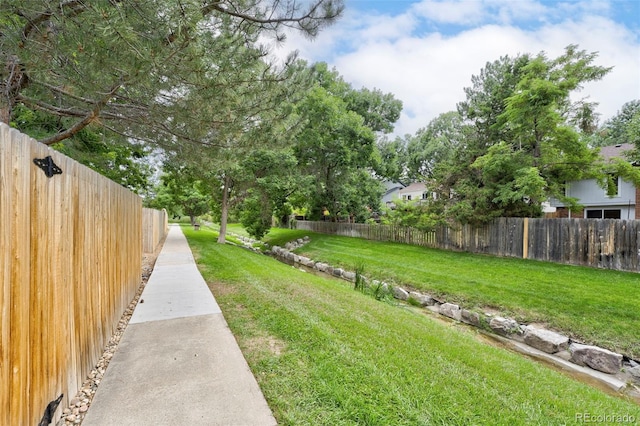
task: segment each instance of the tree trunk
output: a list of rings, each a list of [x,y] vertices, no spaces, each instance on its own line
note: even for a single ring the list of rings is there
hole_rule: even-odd
[[[226,174],[224,178],[221,210],[220,228],[219,235],[217,242],[221,244],[225,244],[226,240],[226,230],[227,226],[229,189],[230,179]]]
[[[7,102],[0,101],[0,122],[4,123],[8,125],[10,121],[11,117],[11,105]]]
[[[191,226],[194,226],[196,222],[196,217],[192,215],[190,215],[190,220]]]

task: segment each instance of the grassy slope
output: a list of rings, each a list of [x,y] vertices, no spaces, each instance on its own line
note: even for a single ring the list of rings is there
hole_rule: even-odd
[[[320,260],[351,269],[360,262],[366,266],[364,274],[434,293],[469,307],[492,307],[525,323],[542,322],[577,339],[605,347],[640,359],[640,298],[636,297],[640,290],[640,278],[638,274],[556,264],[552,263],[445,251],[400,244],[369,241],[361,239],[276,229],[267,237],[273,245],[304,235],[312,235],[310,244],[296,251],[316,260]]]
[[[620,413],[640,416],[640,409],[637,405],[609,396],[513,353],[480,342],[476,333],[454,325],[444,324],[424,314],[379,302],[354,291],[344,282],[304,273],[269,258],[235,247],[216,245],[213,233],[206,231],[195,232],[186,227],[185,231],[204,277],[208,282],[262,389],[280,424],[344,425],[348,424],[393,425],[410,424],[482,425],[555,424],[574,423],[576,413]]]

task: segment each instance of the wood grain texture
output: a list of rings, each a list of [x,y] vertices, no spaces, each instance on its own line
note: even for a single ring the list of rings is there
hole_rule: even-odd
[[[142,207],[140,197],[69,158],[4,125],[0,125],[0,228],[0,384],[0,424],[38,424],[48,403],[64,392],[65,397],[60,406],[65,406],[74,395],[101,355],[122,314],[139,286],[142,255]],[[50,155],[63,172],[49,179],[33,162],[33,158],[43,158]],[[61,411],[59,407],[53,422],[58,421]]]
[[[633,272],[640,272],[640,220],[582,219],[551,218],[547,219],[529,218],[498,218],[490,223],[480,226],[462,225],[455,227],[442,226],[430,231],[426,231],[389,225],[363,224],[305,221],[296,221],[296,228],[321,233],[363,238],[373,240],[404,243],[434,248],[490,254],[507,257],[515,257]]]

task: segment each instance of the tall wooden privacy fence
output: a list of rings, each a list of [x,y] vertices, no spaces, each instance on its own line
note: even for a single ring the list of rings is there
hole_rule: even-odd
[[[640,271],[640,220],[576,219],[551,219],[499,218],[488,224],[477,227],[466,225],[455,227],[442,226],[433,231],[423,231],[411,228],[387,225],[300,221],[295,224],[297,228],[316,232],[363,238],[373,240],[397,242],[435,248],[548,261],[562,263],[636,272]]]
[[[164,238],[168,231],[168,216],[166,210],[161,211],[147,208],[142,208],[142,219],[143,233],[142,235],[143,253],[153,253],[159,244]]]
[[[2,284],[0,290],[0,425],[37,425],[43,416],[47,404],[64,392],[61,408],[76,394],[79,387],[101,355],[122,314],[133,297],[140,283],[142,248],[142,209],[140,197],[78,163],[0,123],[0,274]]]

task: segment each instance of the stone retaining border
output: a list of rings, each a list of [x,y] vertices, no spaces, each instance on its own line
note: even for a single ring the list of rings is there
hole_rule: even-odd
[[[417,292],[372,279],[372,284],[380,284],[391,289],[391,294],[400,301],[408,301],[415,305],[425,308],[451,319],[489,331],[502,337],[528,346],[558,359],[561,363],[565,361],[600,372],[621,377],[621,383],[640,385],[640,363],[620,354],[595,346],[582,344],[558,333],[530,325],[520,324],[516,320],[488,313],[479,313],[462,308],[458,305],[435,299],[432,295]],[[274,246],[269,248],[270,253],[279,260],[297,264],[351,282],[355,282],[356,272],[349,271],[320,262],[316,262],[306,257],[291,252],[310,242],[309,236],[305,237],[286,243],[285,247]],[[245,247],[256,250],[252,245],[258,241],[245,237],[239,237]],[[622,386],[612,386],[611,381],[605,382],[620,391]],[[367,282],[367,278],[361,277]],[[636,386],[636,392],[640,392]]]

